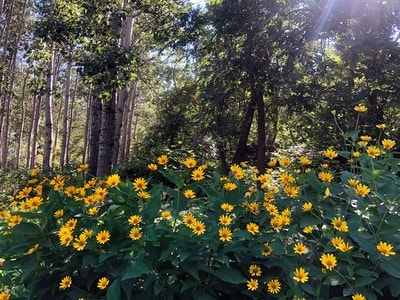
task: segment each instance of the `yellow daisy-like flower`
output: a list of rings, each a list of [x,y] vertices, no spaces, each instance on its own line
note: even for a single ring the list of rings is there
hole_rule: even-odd
[[[67,186],[69,187],[65,188],[64,193],[65,195],[69,196],[73,196],[75,194],[76,188],[75,186]]]
[[[91,179],[85,183],[84,187],[87,189],[93,188],[96,184],[96,178],[93,178]]]
[[[382,130],[386,128],[387,126],[384,124],[377,124],[376,126],[377,128]]]
[[[344,218],[342,217],[334,217],[331,222],[331,223],[334,227],[336,230],[340,230],[341,224],[342,226],[343,222],[345,222]]]
[[[88,214],[94,216],[92,215],[96,215],[99,211],[100,208],[98,207],[92,207],[88,209]]]
[[[147,188],[147,183],[146,179],[142,178],[144,177],[139,177],[134,180],[132,184],[135,190],[135,191],[146,190]]]
[[[59,289],[64,290],[71,287],[72,283],[72,278],[70,276],[66,276],[60,281],[59,288]]]
[[[228,190],[229,191],[235,190],[237,187],[237,185],[236,184],[231,182],[228,182],[223,185],[224,189]]]
[[[97,287],[102,290],[106,289],[109,284],[109,279],[105,278],[107,277],[104,277],[100,278],[97,284]]]
[[[191,178],[196,181],[199,181],[204,179],[204,177],[205,179],[204,172],[203,168],[199,168],[201,167],[198,168],[194,170],[193,171],[191,175]]]
[[[302,242],[299,242],[294,245],[293,249],[296,254],[302,255],[306,253],[308,249]]]
[[[383,256],[387,256],[394,255],[397,253],[393,251],[393,246],[391,244],[381,241],[377,244],[377,246],[376,247],[379,252],[380,250],[380,252]]]
[[[78,238],[75,238],[75,243],[74,241],[73,246],[76,250],[81,251],[86,247],[88,237],[87,237],[85,233],[81,233]]]
[[[335,150],[331,149],[326,149],[328,150],[323,151],[324,156],[329,159],[332,160],[338,156],[338,154]]]
[[[117,174],[113,174],[109,176],[108,177],[106,182],[109,187],[116,187],[120,182],[120,176]]]
[[[283,186],[287,186],[296,181],[296,178],[291,174],[287,172],[285,172],[279,175],[280,184]]]
[[[332,237],[330,241],[331,241],[332,245],[337,249],[339,249],[339,244],[340,246],[343,242],[344,244],[344,242],[343,238],[336,236],[334,237]]]
[[[151,198],[151,196],[148,192],[144,191],[140,191],[137,193],[138,197],[139,197],[146,200],[147,199]]]
[[[27,254],[33,254],[38,249],[39,245],[40,244],[35,244],[34,246],[30,248],[27,252]],[[1,300],[1,297],[0,299]]]
[[[372,137],[368,135],[364,135],[360,136],[360,139],[363,141],[370,142],[372,139]]]
[[[183,164],[188,168],[193,168],[195,167],[197,163],[195,159],[192,157],[187,158],[184,162],[183,160],[182,164]]]
[[[252,223],[248,223],[246,226],[247,231],[251,234],[254,235],[258,233],[259,233],[259,226],[257,224],[250,222]]]
[[[352,156],[355,158],[357,158],[362,154],[358,151],[356,151],[352,153]]]
[[[359,293],[356,294],[352,296],[352,300],[367,300],[365,296]]]
[[[321,263],[323,264],[326,269],[331,270],[337,265],[337,261],[335,256],[333,254],[329,253],[325,254],[323,254],[320,259]]]
[[[230,225],[232,221],[232,217],[231,217],[228,215],[221,215],[219,218],[219,223],[222,225],[226,226]]]
[[[309,272],[306,272],[304,268],[296,268],[295,270],[293,279],[296,281],[303,283],[306,283],[308,281],[309,277],[308,278]]]
[[[234,205],[228,204],[229,203],[225,203],[221,204],[221,209],[225,211],[226,212],[230,212],[234,209]]]
[[[263,251],[262,249],[262,254],[263,256],[267,256],[271,254],[273,252],[273,248],[271,247],[269,243],[264,243],[264,245],[265,249]]]
[[[32,169],[30,174],[33,178],[34,177],[40,174],[41,170],[40,168],[34,168],[36,169]]]
[[[364,113],[368,111],[366,110],[368,110],[366,106],[360,104],[356,106],[355,105],[354,110],[359,113]]]
[[[252,214],[257,215],[260,213],[259,204],[258,202],[251,202],[248,207],[249,210]]]
[[[352,248],[353,250],[353,246],[349,243],[343,242],[339,244],[337,248],[338,249],[343,252],[347,252],[351,250]]]
[[[138,240],[142,237],[142,233],[139,227],[134,227],[130,230],[129,237],[133,240]]]
[[[300,188],[299,186],[285,186],[284,189],[283,189],[287,196],[291,197],[291,198],[295,197],[299,194]]]
[[[187,227],[192,228],[194,223],[196,222],[196,218],[191,214],[190,213],[186,215],[183,218],[183,222]]]
[[[395,145],[397,143],[393,140],[387,139],[385,139],[381,141],[383,148],[387,149],[385,150],[389,150],[392,149]]]
[[[189,199],[194,199],[196,196],[195,192],[193,190],[189,189],[184,191],[184,196]]]
[[[96,239],[97,243],[102,244],[104,244],[109,241],[111,236],[109,232],[107,230],[103,230],[101,231],[97,234]]]
[[[377,157],[381,154],[381,150],[378,147],[374,146],[370,146],[368,147],[367,147],[366,151],[368,155],[372,158],[376,158]]]
[[[152,171],[155,171],[159,168],[158,167],[156,164],[152,163],[147,165],[148,169]]]
[[[302,165],[307,166],[312,164],[312,161],[306,157],[305,156],[301,156],[300,158],[299,156],[299,161],[300,161]]]
[[[348,181],[349,185],[354,187],[355,186],[358,184],[359,184],[359,180],[352,178],[348,179]]]
[[[32,187],[25,187],[20,191],[19,192],[16,197],[18,199],[23,199],[29,197],[30,194],[32,190]]]
[[[219,236],[220,240],[224,242],[228,242],[232,240],[232,234],[231,230],[227,227],[221,227],[219,230]]]
[[[158,164],[162,165],[166,165],[167,164],[169,159],[168,159],[167,155],[161,155],[161,156],[157,158]]]
[[[77,219],[73,218],[71,219],[69,219],[65,224],[65,226],[71,229],[72,230],[76,227],[77,223]]]
[[[94,193],[94,194],[96,198],[99,202],[104,200],[107,194],[108,194],[108,190],[105,188],[99,188],[101,187],[97,188],[96,189]]]
[[[256,279],[251,278],[248,282],[247,280],[247,286],[248,290],[252,291],[256,291],[258,288],[258,284],[259,286],[258,280]]]
[[[313,204],[312,202],[306,202],[308,203],[304,203],[302,207],[303,212],[308,212],[312,210]]]
[[[233,176],[237,179],[239,180],[243,178],[244,177],[244,173],[242,169],[239,165],[235,164],[233,164],[230,168],[231,171]]]
[[[285,157],[282,157],[279,161],[279,165],[284,168],[285,168],[289,166],[291,162],[289,158]]]
[[[200,221],[195,221],[192,226],[191,228],[192,228],[194,234],[199,235],[204,234],[204,233],[206,229],[204,223]]]
[[[61,218],[64,214],[64,210],[62,209],[58,209],[60,210],[55,211],[53,215],[54,218]]]
[[[143,220],[141,216],[139,215],[133,215],[128,219],[128,223],[134,226],[136,226],[142,222]]]
[[[9,300],[10,298],[10,294],[7,292],[1,292],[0,295],[0,300]]]
[[[75,170],[79,173],[82,173],[86,171],[89,167],[89,164],[85,163],[86,164],[82,164]]]
[[[273,279],[267,282],[267,284],[268,292],[272,294],[278,294],[281,288],[281,284],[278,279]]]
[[[12,215],[8,217],[8,226],[12,228],[13,227],[21,223],[22,219],[22,217],[18,215]]]
[[[278,161],[277,159],[271,159],[267,164],[270,168],[271,166],[271,168],[276,166]]]
[[[278,231],[282,229],[283,223],[283,219],[281,215],[277,215],[270,219],[270,224],[274,230],[278,232]],[[290,224],[290,221],[289,222]]]
[[[319,172],[318,175],[319,179],[324,182],[331,182],[334,178],[334,177],[331,173],[327,172]]]
[[[171,216],[172,216],[170,211],[168,210],[164,210],[161,212],[161,216],[162,218],[167,220],[171,218]]]
[[[355,188],[355,190],[356,194],[362,197],[364,197],[370,193],[370,188],[366,185],[359,183]]]
[[[304,233],[309,234],[313,232],[314,228],[313,226],[306,226],[303,230]]]
[[[366,141],[359,141],[357,142],[358,146],[362,147],[366,147],[368,144],[368,142]]]
[[[262,271],[260,266],[255,264],[251,264],[249,267],[248,271],[249,271],[250,276],[257,277],[261,276],[262,275]]]

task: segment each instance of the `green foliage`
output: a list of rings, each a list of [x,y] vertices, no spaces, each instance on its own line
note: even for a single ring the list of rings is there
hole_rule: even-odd
[[[231,166],[229,176],[223,176],[198,163],[192,155],[178,161],[171,156],[161,155],[152,166],[149,176],[122,181],[116,173],[102,180],[85,178],[85,165],[68,174],[43,177],[36,169],[31,173],[30,183],[16,194],[12,207],[1,212],[2,233],[0,237],[1,273],[0,281],[3,294],[10,294],[12,299],[42,299],[56,296],[61,299],[134,299],[138,298],[163,299],[210,299],[231,297],[250,298],[309,298],[332,299],[336,297],[350,297],[360,293],[366,299],[398,297],[400,278],[398,247],[400,241],[398,208],[400,197],[399,160],[392,151],[395,141],[386,139],[364,146],[356,132],[345,134],[350,141],[351,148],[344,151],[327,150],[323,152],[323,166],[305,158],[283,157],[269,163],[269,168],[265,174],[259,174],[256,169],[245,164]],[[339,172],[329,167],[340,157],[348,161],[347,168]],[[155,178],[156,174],[166,179],[161,181]]]

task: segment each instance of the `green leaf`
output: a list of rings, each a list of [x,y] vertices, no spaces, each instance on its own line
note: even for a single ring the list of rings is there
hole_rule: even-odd
[[[379,263],[380,268],[387,273],[392,276],[398,278],[400,278],[400,257],[392,257],[394,258],[390,258]]]
[[[14,233],[16,233],[26,235],[37,235],[41,234],[41,230],[39,226],[38,225],[33,223],[22,222],[13,227],[11,231]]]
[[[189,263],[183,264],[181,264],[181,268],[187,273],[189,274],[197,280],[200,281],[197,264],[190,262]]]
[[[22,264],[21,267],[21,273],[22,273],[20,281],[22,283],[30,279],[31,275],[36,271],[37,263],[37,256],[35,255],[28,255]]]
[[[375,281],[376,281],[376,278],[372,277],[357,277],[355,281],[354,287],[361,287],[366,286],[370,284]]]
[[[230,283],[237,284],[243,283],[247,281],[246,277],[243,276],[238,270],[231,268],[223,266],[216,272],[218,277],[221,281],[222,281]]]
[[[199,281],[192,277],[188,277],[183,283],[182,287],[180,291],[181,293],[196,286],[199,282]]]
[[[107,289],[106,299],[109,300],[121,299],[121,291],[120,284],[119,280],[115,280]]]
[[[141,261],[134,261],[127,269],[121,280],[125,280],[133,278],[137,278],[149,272],[150,272],[150,268],[144,263]]]

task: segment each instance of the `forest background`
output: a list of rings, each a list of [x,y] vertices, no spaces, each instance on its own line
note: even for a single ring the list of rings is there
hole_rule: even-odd
[[[100,177],[109,174],[113,168],[119,167],[120,173],[132,178],[145,172],[147,164],[160,154],[193,152],[199,160],[206,161],[226,174],[231,164],[246,161],[264,171],[269,157],[283,151],[312,156],[328,146],[344,144],[343,133],[353,130],[357,113],[352,108],[360,103],[368,107],[368,112],[361,116],[362,131],[371,135],[378,134],[377,124],[385,124],[392,138],[399,141],[400,41],[400,2],[396,0],[379,1],[373,0],[241,0],[237,1],[211,0],[200,5],[181,0],[93,0],[87,1],[69,0],[0,0],[0,169],[4,192],[15,184],[15,170],[38,167],[63,169],[70,164],[89,163],[89,174]]]

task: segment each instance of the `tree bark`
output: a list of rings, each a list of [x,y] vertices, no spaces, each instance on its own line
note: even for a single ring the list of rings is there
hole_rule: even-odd
[[[90,104],[91,104],[89,112],[88,111],[89,117],[89,129],[90,133],[89,140],[89,166],[88,173],[93,176],[97,175],[98,160],[99,154],[99,145],[101,128],[102,118],[102,103],[98,96],[98,90],[93,91],[93,92]]]
[[[266,120],[265,113],[265,108],[263,92],[263,88],[257,85],[253,88],[251,97],[255,97],[255,100],[257,104],[257,164],[258,170],[262,173],[264,173],[266,168],[266,131],[265,124]]]

